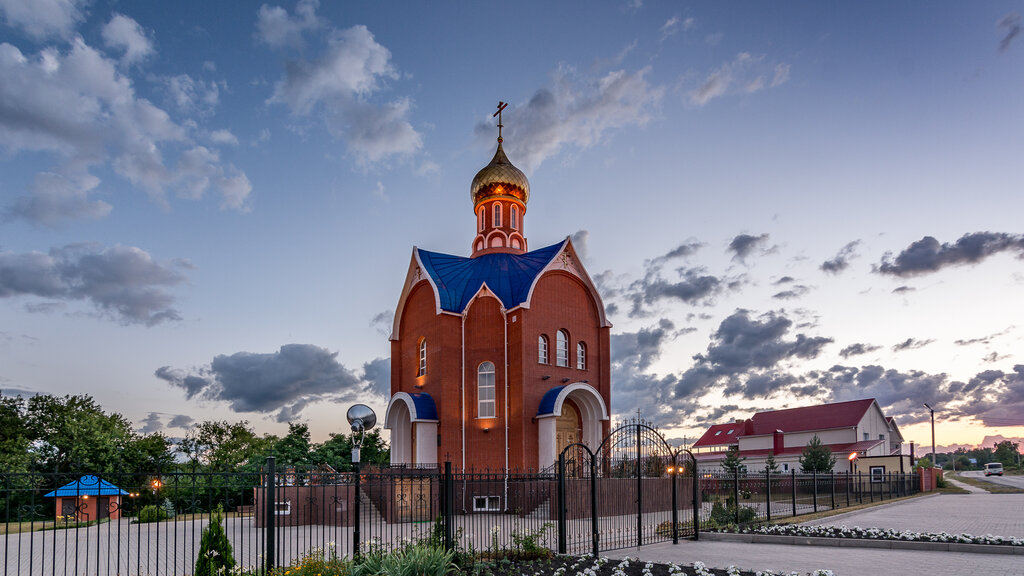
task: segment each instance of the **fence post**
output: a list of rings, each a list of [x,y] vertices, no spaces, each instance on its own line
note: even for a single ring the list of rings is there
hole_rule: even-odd
[[[863,489],[862,472],[858,471],[857,476],[858,483],[857,484],[857,489],[858,503],[861,504],[863,503],[862,493]]]
[[[599,558],[599,523],[598,512],[597,489],[597,468],[596,455],[591,455],[591,495],[592,539],[593,554],[595,558]]]
[[[796,485],[795,468],[791,470],[791,479],[792,501],[792,514],[794,517],[797,516],[797,509],[796,498],[797,494]]]
[[[700,480],[698,470],[696,459],[691,456],[690,460],[692,464],[692,498],[693,518],[694,540],[699,540],[699,520],[700,494],[700,489],[699,484]]]
[[[770,470],[767,466],[765,470],[766,476],[766,497],[767,519],[768,522],[771,522],[771,507],[772,503],[771,484],[771,474]]]
[[[818,490],[816,470],[812,470],[813,496],[813,511],[816,513],[818,510]]]
[[[559,554],[566,554],[567,544],[567,509],[566,498],[565,475],[565,461],[564,452],[559,454],[557,472],[558,511],[557,520],[558,542],[558,550]]]
[[[740,524],[739,499],[739,465],[734,470],[734,478],[733,495],[735,510],[734,514],[735,518],[735,522],[738,527]]]
[[[677,493],[677,480],[679,475],[678,458],[677,454],[673,459],[673,468],[670,474],[671,488],[671,501],[672,509],[671,520],[672,526],[671,531],[673,544],[678,544],[678,516]]]
[[[360,464],[358,461],[354,463],[354,508],[353,519],[354,523],[353,534],[353,558],[357,560],[360,556],[360,516],[361,502],[360,485],[361,481]]]
[[[442,478],[442,496],[443,500],[442,515],[442,520],[444,524],[444,547],[446,551],[451,551],[453,547],[452,535],[453,519],[454,482],[453,484],[451,461],[445,461],[444,466],[444,472]]]
[[[846,494],[846,507],[850,507],[850,495],[851,473],[846,471],[846,479],[847,477],[845,490]]]
[[[835,501],[835,472],[833,469],[830,474],[831,486],[831,510],[834,510],[836,508]]]
[[[641,546],[643,542],[642,521],[643,491],[642,474],[642,428],[639,421],[636,426],[636,438],[637,448],[636,452],[637,482],[637,547]]]
[[[265,493],[264,497],[265,507],[265,527],[264,572],[269,573],[276,567],[275,558],[276,545],[275,541],[276,531],[276,483],[275,456],[269,456],[266,461],[265,474]]]

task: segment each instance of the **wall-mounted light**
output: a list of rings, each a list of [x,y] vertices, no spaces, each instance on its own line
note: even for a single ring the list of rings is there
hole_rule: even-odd
[[[585,379],[580,382],[584,383],[589,383],[589,380]]]
[[[482,429],[484,433],[489,433],[490,429],[489,427],[485,427]]]
[[[543,375],[542,378],[542,380],[547,380],[551,378],[551,375]]]
[[[566,377],[563,377],[561,381],[562,383],[566,383],[569,382],[570,378]]]

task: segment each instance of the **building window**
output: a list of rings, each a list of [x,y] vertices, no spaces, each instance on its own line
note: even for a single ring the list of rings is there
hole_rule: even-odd
[[[482,206],[478,211],[478,227],[480,231],[484,231],[485,227],[484,209]]]
[[[870,439],[870,435],[868,432],[864,432],[863,435],[863,440],[865,441],[869,441]]]
[[[782,463],[782,468],[783,472],[788,472],[789,470],[789,464],[787,463]]]
[[[559,330],[556,335],[556,362],[558,366],[565,367],[569,367],[569,361],[568,342],[569,340],[567,332],[563,330]]]
[[[496,202],[494,205],[493,226],[496,227],[501,227],[501,204]]]
[[[282,502],[275,502],[275,515],[290,515],[291,509],[291,504],[290,499]]]
[[[473,499],[473,511],[500,511],[500,496],[475,496]]]
[[[422,338],[419,343],[419,358],[418,371],[417,376],[423,376],[426,374],[427,352],[427,348],[426,339]]]
[[[580,370],[586,370],[586,345],[582,342],[578,342],[577,347],[577,353],[576,368]]]
[[[514,206],[510,206],[510,225],[511,229],[518,229],[518,211],[517,207],[513,205]]]
[[[493,363],[489,362],[485,362],[479,365],[478,374],[478,418],[494,418],[496,413],[495,404],[495,367]]]
[[[884,478],[885,470],[885,466],[871,466],[870,469],[871,483],[882,483]]]
[[[538,339],[538,364],[549,364],[549,343],[546,335],[540,335]]]

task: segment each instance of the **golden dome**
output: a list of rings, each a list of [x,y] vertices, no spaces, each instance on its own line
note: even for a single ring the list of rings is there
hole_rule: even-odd
[[[511,196],[527,204],[529,197],[529,183],[525,174],[511,163],[505,154],[500,139],[496,152],[490,163],[476,174],[471,185],[471,197],[475,207],[482,201],[490,197],[499,196]]]

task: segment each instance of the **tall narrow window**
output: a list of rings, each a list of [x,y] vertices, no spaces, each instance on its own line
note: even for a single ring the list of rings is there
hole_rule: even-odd
[[[568,335],[565,330],[559,330],[556,335],[556,362],[558,366],[565,367],[569,367],[569,360]]]
[[[427,346],[426,339],[422,338],[419,343],[419,364],[417,376],[423,376],[426,374],[427,356]]]
[[[478,369],[478,417],[483,418],[491,418],[495,417],[495,368],[493,363],[489,362],[483,362]]]
[[[517,207],[513,205],[514,206],[510,206],[510,229],[518,229],[518,211]]]
[[[576,368],[580,370],[586,370],[586,346],[582,341],[577,343],[577,357]]]
[[[478,227],[481,232],[485,229],[485,224],[484,209],[482,206],[478,211]]]
[[[497,202],[494,205],[493,223],[493,227],[498,228],[496,227],[501,227],[501,204]]]
[[[550,364],[549,355],[549,343],[546,335],[540,335],[538,339],[538,364]]]

